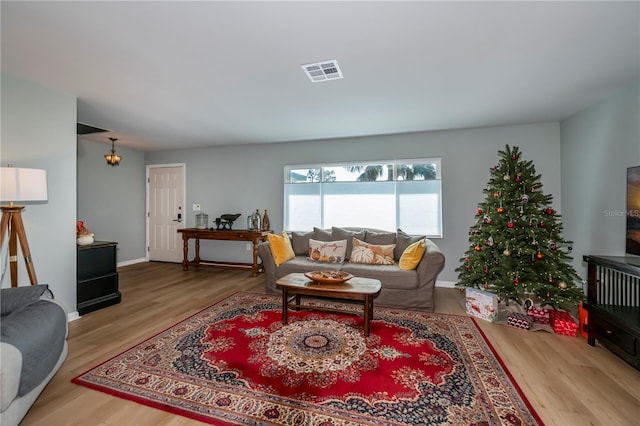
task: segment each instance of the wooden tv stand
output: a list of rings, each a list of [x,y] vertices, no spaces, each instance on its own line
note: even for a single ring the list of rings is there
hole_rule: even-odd
[[[588,264],[588,288],[587,303],[583,305],[588,312],[588,323],[583,327],[588,334],[588,342],[591,346],[595,346],[596,340],[640,371],[640,257],[626,256],[584,256],[583,258]]]

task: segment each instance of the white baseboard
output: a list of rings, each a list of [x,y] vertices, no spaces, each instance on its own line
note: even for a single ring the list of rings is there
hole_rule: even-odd
[[[134,264],[147,262],[149,260],[146,258],[138,258],[140,259],[136,259],[120,262],[117,263],[117,267],[120,267],[132,265]]]
[[[439,281],[436,281],[435,287],[454,288],[455,288],[456,282],[447,281],[443,281],[437,280]]]
[[[77,310],[73,312],[69,312],[67,315],[68,319],[68,322],[71,322],[77,320],[81,318]]]

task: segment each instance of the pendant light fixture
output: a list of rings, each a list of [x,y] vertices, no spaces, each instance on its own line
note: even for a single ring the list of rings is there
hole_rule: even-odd
[[[118,166],[122,158],[122,156],[116,154],[115,150],[114,145],[117,140],[116,138],[108,138],[111,140],[112,144],[111,153],[104,156],[106,161],[108,165],[114,166]]]

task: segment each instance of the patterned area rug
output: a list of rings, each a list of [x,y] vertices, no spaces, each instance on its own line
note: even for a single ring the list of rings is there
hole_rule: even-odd
[[[281,325],[281,297],[248,293],[237,293],[71,380],[76,383],[123,398],[213,424],[348,425],[535,425],[542,424],[471,317],[376,307],[369,337],[364,336],[361,316],[290,310],[289,325]],[[317,304],[360,312],[360,306],[333,302],[313,301]]]

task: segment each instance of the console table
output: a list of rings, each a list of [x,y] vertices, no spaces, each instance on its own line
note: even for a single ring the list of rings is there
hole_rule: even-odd
[[[266,241],[267,237],[273,231],[245,230],[221,230],[188,228],[177,230],[182,234],[183,244],[183,259],[182,266],[184,271],[187,271],[189,266],[201,266],[225,268],[245,270],[250,270],[254,278],[261,269],[261,265],[258,262],[258,245],[260,241]],[[200,240],[216,240],[239,241],[247,241],[253,243],[253,263],[232,262],[228,262],[200,259]],[[188,243],[190,239],[195,239],[195,257],[190,262],[188,259]]]
[[[588,312],[588,323],[583,327],[588,334],[588,343],[595,347],[596,339],[604,346],[640,371],[640,257],[624,256],[584,256],[583,260],[588,261],[588,288],[587,303],[583,305]]]
[[[96,310],[119,303],[121,299],[121,294],[118,287],[118,274],[116,264],[116,242],[96,241],[89,245],[77,246],[77,309],[79,316]]]

